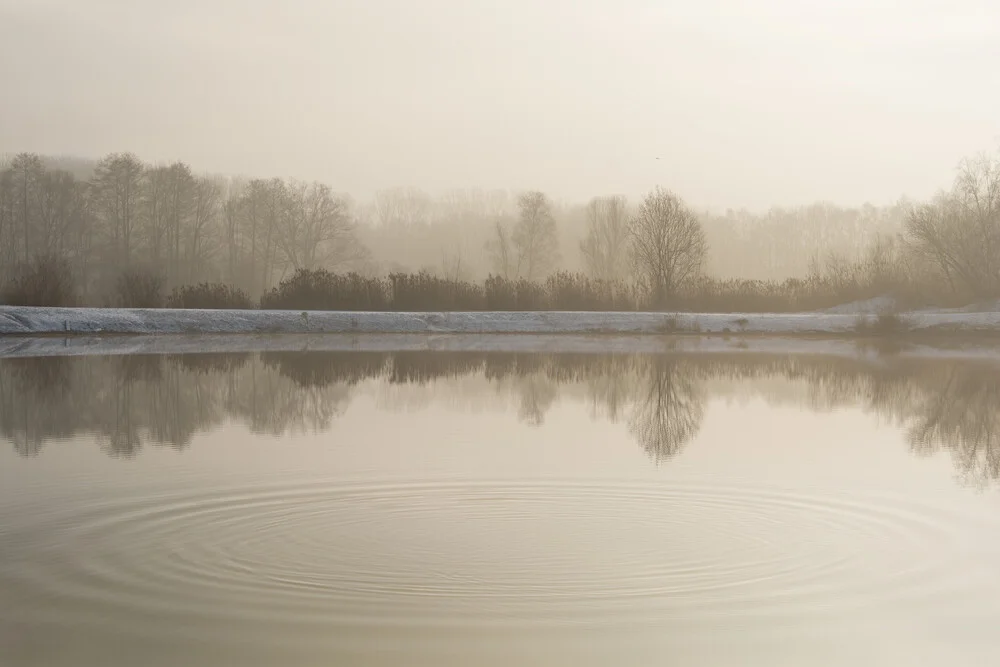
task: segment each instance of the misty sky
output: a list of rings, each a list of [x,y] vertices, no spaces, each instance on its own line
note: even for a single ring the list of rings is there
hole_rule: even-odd
[[[363,198],[379,187],[411,185],[435,191],[453,187],[539,188],[559,199],[581,200],[606,193],[640,194],[657,183],[672,188],[696,206],[762,208],[824,200],[845,204],[888,203],[905,194],[923,198],[949,183],[960,157],[1000,146],[1000,3],[995,0],[510,0],[162,0],[0,0],[0,154],[24,150],[95,157],[113,150],[131,150],[150,161],[185,159],[198,171],[319,179]]]

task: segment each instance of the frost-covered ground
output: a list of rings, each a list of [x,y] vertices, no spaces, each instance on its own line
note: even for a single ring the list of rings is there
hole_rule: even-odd
[[[187,310],[103,308],[33,308],[0,306],[0,336],[59,334],[317,334],[343,333],[358,334],[444,333],[469,334],[641,334],[688,333],[744,335],[850,334],[858,332],[859,322],[878,325],[878,309],[864,309],[852,303],[850,312],[768,313],[660,313],[564,312],[474,312],[418,313],[249,310]],[[894,330],[910,332],[1000,333],[1000,311],[950,310],[898,313]]]
[[[879,314],[856,306],[851,312],[759,313],[722,313],[534,312],[445,312],[431,313],[288,311],[241,310],[103,309],[41,308],[0,306],[0,336],[51,334],[308,334],[331,333],[371,334],[405,333],[546,334],[653,334],[676,333],[782,335],[856,333],[862,320],[870,325],[878,324]],[[1000,311],[947,310],[898,313],[899,323],[894,330],[912,332],[1000,333]]]
[[[497,335],[489,334],[413,334],[249,334],[236,336],[227,334],[160,335],[118,335],[18,336],[0,337],[0,358],[101,355],[273,352],[404,352],[408,351],[608,354],[631,353],[664,354],[737,354],[825,355],[874,361],[885,358],[882,349],[864,341],[836,338],[756,336],[742,337],[546,334]],[[1000,365],[1000,342],[966,341],[946,347],[911,342],[891,346],[891,358],[962,358]]]

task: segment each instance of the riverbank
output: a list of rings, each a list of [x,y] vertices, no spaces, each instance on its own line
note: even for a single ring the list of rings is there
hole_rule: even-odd
[[[387,312],[69,308],[44,308],[0,306],[0,336],[77,335],[257,334],[579,334],[629,335],[696,334],[707,336],[782,336],[815,335],[841,336],[1000,335],[1000,311],[917,311],[887,314],[868,312],[743,313],[561,312]]]
[[[682,336],[538,334],[504,335],[478,334],[249,334],[236,336],[224,334],[162,335],[136,335],[0,336],[0,359],[92,356],[277,353],[408,353],[412,352],[594,355],[629,354],[719,355],[744,357],[765,355],[826,356],[866,360],[922,358],[966,360],[993,365],[1000,364],[1000,341],[957,341],[946,346],[943,342],[897,341],[883,342],[839,337],[769,336],[738,337],[732,336]]]

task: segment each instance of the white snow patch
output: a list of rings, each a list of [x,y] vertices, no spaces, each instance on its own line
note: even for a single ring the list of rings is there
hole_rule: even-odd
[[[54,334],[315,334],[345,333],[352,334],[420,333],[531,334],[665,334],[673,333],[790,335],[795,334],[843,334],[855,332],[860,321],[877,324],[879,315],[861,312],[758,313],[542,312],[382,312],[219,310],[39,308],[0,306],[0,336]],[[922,311],[897,314],[906,330],[918,332],[938,329],[959,333],[1000,333],[1000,311],[971,312],[957,311]]]
[[[529,334],[516,335],[468,334],[250,334],[237,336],[216,334],[174,335],[143,334],[114,336],[92,335],[0,337],[0,358],[105,355],[287,352],[491,352],[609,354],[820,355],[875,361],[883,357],[878,350],[848,339],[787,337],[728,337],[621,335]],[[891,358],[934,358],[969,359],[1000,365],[1000,343],[994,344],[966,344],[948,348],[912,343],[892,351]]]
[[[861,313],[878,314],[895,312],[899,309],[897,300],[893,297],[886,295],[873,298],[847,303],[827,309],[821,312],[836,314],[856,314]]]

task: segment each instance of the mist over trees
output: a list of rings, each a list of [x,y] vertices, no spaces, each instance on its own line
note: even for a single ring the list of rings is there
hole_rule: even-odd
[[[699,277],[708,250],[704,231],[700,221],[674,193],[658,188],[644,199],[631,220],[629,234],[629,247],[634,273],[650,295],[654,304],[668,303],[668,299],[675,296],[682,287]]]
[[[630,276],[629,256],[629,214],[627,200],[624,196],[595,197],[586,205],[586,237],[580,244],[584,270],[590,277],[606,281],[621,280]]]
[[[521,195],[517,199],[518,219],[512,230],[501,221],[495,223],[495,237],[488,242],[486,247],[490,255],[495,273],[507,279],[523,279],[534,281],[545,277],[558,267],[560,259],[558,232],[550,201],[544,193],[532,190]]]
[[[117,291],[112,287],[123,273],[143,271],[162,279],[167,287],[210,281],[227,282],[256,295],[271,287],[282,275],[301,269],[326,268],[336,270],[355,268],[369,259],[368,252],[359,240],[348,200],[324,184],[267,179],[245,180],[195,175],[187,164],[147,165],[131,153],[114,153],[98,161],[85,181],[58,167],[47,167],[38,155],[17,154],[0,173],[0,275],[5,280],[34,257],[55,255],[68,261],[88,302]]]
[[[1000,156],[980,155],[964,161],[951,190],[940,194],[933,202],[918,207],[906,220],[906,237],[928,273],[944,281],[952,291],[965,291],[979,298],[995,296],[1000,292],[1000,181]]]
[[[296,272],[323,270],[372,277],[421,273],[454,282],[480,282],[490,276],[541,283],[558,275],[580,274],[596,284],[639,283],[652,303],[686,300],[695,307],[709,294],[727,290],[729,300],[778,291],[792,296],[821,284],[834,298],[917,289],[939,302],[1000,296],[1000,157],[983,155],[964,161],[951,188],[924,205],[902,200],[890,206],[848,208],[822,203],[796,208],[775,208],[760,214],[737,210],[720,214],[696,211],[677,194],[659,188],[635,203],[619,195],[597,196],[583,206],[555,201],[541,191],[454,190],[435,195],[411,188],[388,188],[361,202],[325,184],[273,178],[246,179],[200,174],[184,163],[148,164],[132,153],[112,153],[96,162],[23,153],[0,160],[0,283],[8,284],[39,256],[66,265],[82,304],[114,306],[125,275],[159,281],[164,290],[201,283],[224,283],[256,299]]]

